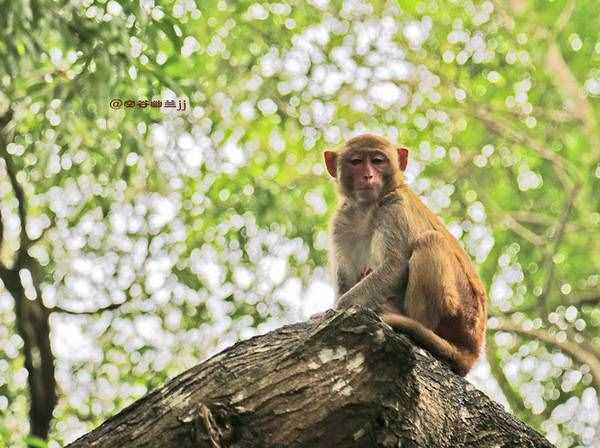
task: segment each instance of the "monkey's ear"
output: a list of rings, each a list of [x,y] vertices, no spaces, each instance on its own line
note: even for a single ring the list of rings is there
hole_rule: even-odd
[[[332,177],[336,178],[337,172],[337,153],[333,151],[324,151],[324,158],[326,166],[328,172]]]
[[[399,166],[402,171],[405,171],[407,166],[408,158],[408,149],[403,147],[399,147],[397,148],[398,156]]]

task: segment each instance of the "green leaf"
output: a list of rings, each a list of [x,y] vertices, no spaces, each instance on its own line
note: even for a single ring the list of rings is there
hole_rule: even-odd
[[[23,439],[23,440],[25,444],[31,447],[40,448],[48,448],[48,446],[47,442],[41,439],[34,436],[28,436]]]

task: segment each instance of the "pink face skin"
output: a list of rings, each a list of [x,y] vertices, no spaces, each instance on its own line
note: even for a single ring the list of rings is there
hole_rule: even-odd
[[[378,151],[362,151],[358,150],[346,155],[344,162],[352,177],[353,188],[356,199],[360,202],[373,202],[377,200],[383,186],[383,173],[389,169],[389,160],[384,154]]]

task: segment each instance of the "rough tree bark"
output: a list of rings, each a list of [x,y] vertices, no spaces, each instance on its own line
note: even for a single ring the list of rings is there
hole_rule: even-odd
[[[345,312],[328,312],[324,320],[294,324],[239,343],[180,375],[161,388],[147,395],[72,444],[68,448],[159,447],[163,448],[212,447],[430,447],[434,448],[489,447],[552,447],[550,443],[538,433],[513,417],[462,378],[455,375],[443,364],[383,323],[371,311],[351,309]]]

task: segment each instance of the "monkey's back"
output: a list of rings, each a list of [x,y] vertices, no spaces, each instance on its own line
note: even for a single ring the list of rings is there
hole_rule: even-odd
[[[441,219],[428,208],[414,192],[407,188],[398,191],[398,195],[402,198],[403,206],[412,209],[413,213],[408,214],[413,217],[411,225],[415,226],[416,235],[432,230],[442,233],[450,244],[452,252],[465,275],[470,279],[470,284],[476,293],[485,295],[485,290],[482,282],[465,250],[460,243],[449,231]]]
[[[484,286],[472,262],[460,243],[449,231],[441,219],[426,206],[414,192],[407,188],[402,188],[395,191],[400,200],[401,207],[405,208],[402,219],[407,220],[407,225],[411,226],[411,233],[416,238],[428,231],[435,231],[441,233],[445,238],[453,257],[456,268],[455,273],[455,279],[459,290],[471,292],[460,298],[466,311],[459,318],[465,320],[464,325],[457,325],[449,319],[440,323],[440,336],[452,340],[453,328],[464,327],[470,333],[464,337],[468,340],[475,343],[474,350],[479,351],[483,342],[487,317],[487,299]]]

